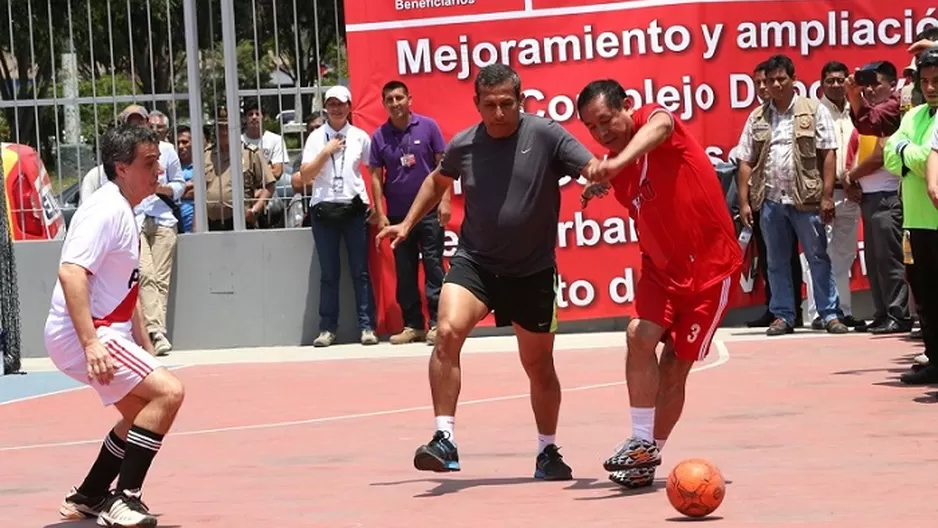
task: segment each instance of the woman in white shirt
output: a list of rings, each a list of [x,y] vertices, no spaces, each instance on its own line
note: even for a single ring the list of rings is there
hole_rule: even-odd
[[[300,171],[294,174],[292,182],[294,189],[304,189],[311,185],[310,219],[320,266],[320,333],[313,346],[326,347],[334,343],[338,324],[339,310],[340,260],[340,240],[345,240],[355,293],[357,318],[363,345],[378,344],[375,332],[375,303],[368,268],[369,241],[368,220],[370,212],[369,199],[360,168],[370,150],[370,138],[367,133],[349,123],[351,93],[346,87],[336,86],[326,92],[325,100],[328,122],[310,134],[305,143]]]

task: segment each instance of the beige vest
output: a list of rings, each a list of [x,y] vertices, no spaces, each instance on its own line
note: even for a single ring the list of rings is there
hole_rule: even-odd
[[[816,114],[819,102],[805,97],[797,97],[793,107],[793,126],[792,157],[795,173],[793,195],[796,208],[807,211],[819,210],[823,187],[823,182],[818,165],[816,142]],[[768,101],[751,114],[753,147],[751,152],[758,158],[749,161],[754,165],[750,177],[750,204],[753,210],[759,210],[765,199],[765,171],[771,144],[772,127],[765,113],[772,102]]]

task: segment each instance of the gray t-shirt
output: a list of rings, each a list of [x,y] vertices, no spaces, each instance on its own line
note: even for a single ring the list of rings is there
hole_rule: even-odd
[[[461,181],[464,203],[464,217],[457,254],[465,256],[492,273],[512,277],[525,277],[554,266],[560,203],[559,180],[567,174],[575,178],[594,156],[559,124],[549,119],[522,113],[518,130],[511,137],[495,139],[488,135],[482,123],[458,133],[447,146],[441,164],[441,174]]]

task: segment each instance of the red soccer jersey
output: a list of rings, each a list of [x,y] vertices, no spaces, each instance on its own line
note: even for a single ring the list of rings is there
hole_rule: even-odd
[[[648,104],[635,111],[632,116],[635,123],[633,134],[643,127],[655,113],[666,112],[674,122],[673,133],[663,143],[625,168],[611,180],[616,199],[628,208],[631,217],[636,222],[642,256],[642,277],[655,281],[667,291],[676,294],[695,294],[714,286],[728,276],[738,271],[742,263],[742,254],[718,176],[706,152],[680,121],[659,105]]]

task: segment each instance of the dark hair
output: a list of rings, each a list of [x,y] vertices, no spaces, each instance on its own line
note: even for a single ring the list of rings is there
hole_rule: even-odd
[[[795,67],[791,59],[784,55],[774,55],[765,62],[765,70],[767,74],[770,72],[780,69],[784,70],[789,77],[794,77],[795,73]]]
[[[314,120],[319,119],[325,121],[328,119],[326,112],[322,111],[318,111],[308,115],[304,121],[304,123],[308,124]]]
[[[922,32],[915,36],[914,41],[927,40],[934,41],[938,41],[938,26],[933,26],[926,29],[922,31]]]
[[[521,82],[520,77],[516,71],[509,66],[501,63],[495,63],[482,68],[477,75],[475,81],[475,93],[478,98],[483,88],[490,88],[511,82],[516,96],[520,102],[521,96]]]
[[[263,110],[260,106],[259,101],[255,98],[249,98],[244,100],[244,102],[242,106],[242,110],[245,115],[252,111],[257,110],[263,115]]]
[[[821,73],[821,80],[823,81],[829,74],[836,73],[842,73],[846,76],[850,75],[849,74],[849,70],[847,66],[843,63],[838,61],[828,61],[823,67]]]
[[[147,127],[137,125],[121,124],[108,130],[102,138],[100,144],[102,165],[108,180],[113,181],[117,178],[116,167],[117,163],[131,164],[136,158],[138,146],[146,144],[159,145],[159,139],[155,131]]]
[[[754,74],[762,72],[763,73],[767,73],[768,61],[764,61],[758,64],[757,64],[753,71]]]
[[[401,81],[397,80],[393,80],[385,84],[382,89],[382,99],[387,96],[388,93],[394,90],[403,89],[405,94],[409,94],[409,90],[406,84]]]
[[[602,97],[608,107],[612,110],[621,110],[627,96],[625,90],[617,80],[608,79],[591,81],[587,86],[583,88],[577,98],[577,107],[578,113],[582,114],[585,107],[597,98]]]
[[[938,67],[938,47],[932,47],[919,54],[916,59],[916,82],[918,82],[922,70],[927,67]]]
[[[894,64],[888,61],[881,61],[876,65],[875,70],[878,74],[882,75],[887,81],[892,82],[896,82],[898,75],[897,70]]]
[[[176,136],[180,135],[184,133],[190,133],[191,135],[191,127],[188,125],[178,125],[176,129]]]

